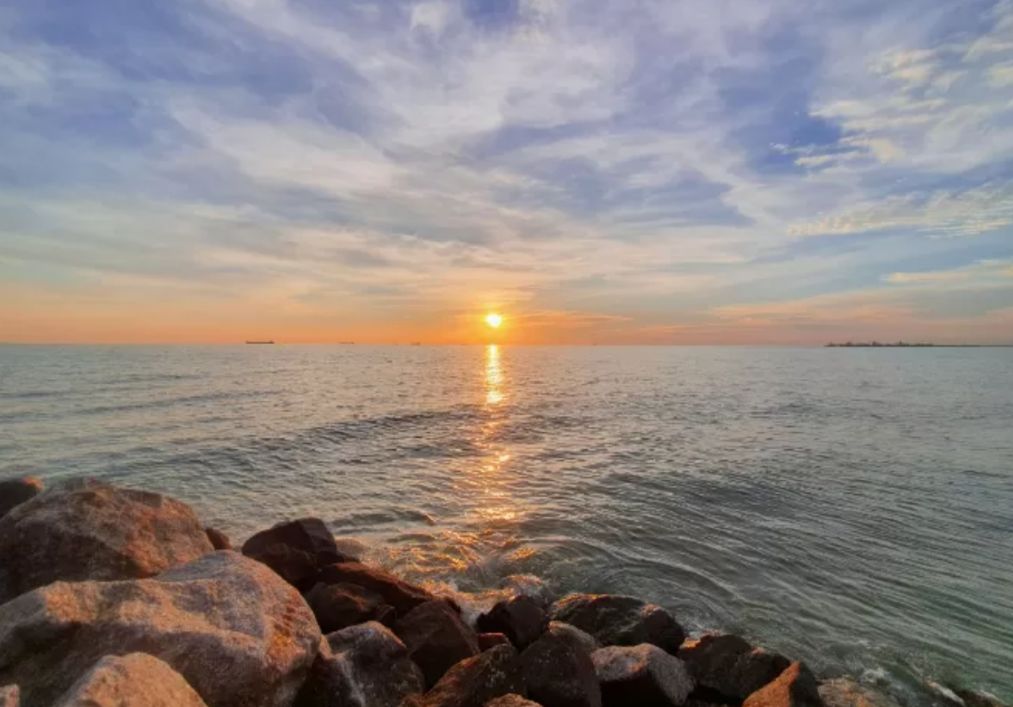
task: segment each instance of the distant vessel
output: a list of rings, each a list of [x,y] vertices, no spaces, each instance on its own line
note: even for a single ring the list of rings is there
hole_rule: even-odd
[[[255,344],[260,345],[272,344],[276,343],[272,340],[248,340],[244,342],[247,344]]]

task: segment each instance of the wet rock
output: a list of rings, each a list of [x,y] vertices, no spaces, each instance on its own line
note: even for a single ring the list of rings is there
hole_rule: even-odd
[[[434,685],[453,665],[480,652],[478,638],[474,631],[463,622],[455,608],[443,600],[433,600],[417,606],[394,623],[394,631],[407,647],[410,656],[422,669],[427,687]]]
[[[112,580],[148,577],[213,551],[211,544],[193,511],[186,504],[158,494],[116,487],[94,480],[77,480],[58,485],[40,494],[30,502],[16,507],[0,520],[0,567],[4,568],[6,577],[0,590],[0,601],[55,581]]]
[[[588,633],[569,624],[559,621],[550,621],[546,630],[554,634],[567,637],[570,640],[583,647],[586,652],[592,653],[600,647],[596,639]]]
[[[516,694],[509,694],[494,699],[486,703],[484,707],[544,707],[538,703],[534,702]]]
[[[58,701],[55,707],[207,707],[205,703],[183,677],[163,661],[145,653],[131,653],[126,655],[110,655],[101,659],[70,688]]]
[[[524,680],[529,696],[546,707],[602,707],[602,698],[595,667],[590,654],[583,644],[566,631],[546,632],[526,648],[520,656]]]
[[[57,582],[22,595],[0,607],[0,683],[18,683],[25,705],[49,705],[103,656],[141,651],[162,659],[185,679],[210,707],[266,707],[290,703],[317,653],[321,635],[311,611],[298,592],[263,565],[231,551],[218,551],[149,579],[103,582]]]
[[[478,633],[478,641],[480,650],[484,651],[497,645],[512,645],[509,639],[505,634],[497,632]]]
[[[19,707],[20,703],[20,691],[17,685],[8,685],[0,687],[0,707]]]
[[[342,562],[324,567],[320,574],[319,580],[327,584],[348,583],[355,584],[380,595],[386,603],[394,607],[399,616],[406,614],[417,606],[436,598],[426,590],[406,582],[381,569],[356,562]]]
[[[510,599],[496,603],[490,611],[479,616],[476,623],[478,630],[484,632],[499,632],[505,634],[518,649],[522,650],[542,634],[547,624],[547,618],[544,610],[537,600],[525,595],[519,595]]]
[[[896,702],[888,696],[870,687],[861,684],[852,679],[843,677],[824,681],[819,684],[818,691],[826,707],[898,707]]]
[[[499,587],[508,591],[514,596],[527,596],[537,601],[540,607],[547,610],[555,599],[554,594],[542,579],[534,575],[517,574],[504,577],[499,583]]]
[[[951,688],[954,693],[961,699],[966,707],[1006,707],[996,696],[986,692],[959,688]]]
[[[231,550],[232,548],[231,542],[228,536],[223,532],[212,527],[206,527],[205,531],[210,542],[215,550]]]
[[[6,515],[10,510],[34,497],[43,491],[44,487],[43,482],[36,477],[28,476],[22,478],[0,481],[0,517]]]
[[[748,696],[743,703],[743,707],[824,707],[815,678],[805,665],[799,662],[794,662],[773,681]]]
[[[682,661],[654,645],[645,643],[635,646],[610,646],[599,649],[592,654],[592,660],[600,684],[603,706],[608,707],[626,707],[635,705],[639,707],[675,707],[683,704],[694,687],[694,683]]]
[[[728,634],[707,634],[694,641],[687,641],[677,655],[685,661],[690,672],[700,687],[732,700],[741,700],[778,677],[789,666],[790,661],[783,656],[754,646],[739,636]]]
[[[393,622],[395,614],[393,607],[385,603],[380,595],[365,589],[358,585],[347,583],[330,584],[318,583],[305,596],[306,600],[313,612],[323,633],[330,633],[353,625],[375,620],[388,626]]]
[[[300,591],[306,591],[315,585],[321,568],[334,563],[348,561],[353,559],[341,553],[336,546],[335,540],[323,521],[317,518],[304,518],[282,523],[251,536],[242,546],[242,553],[267,565]]]
[[[685,638],[683,629],[668,612],[659,606],[631,597],[612,595],[572,594],[553,604],[549,611],[550,619],[570,624],[590,634],[603,646],[615,645],[626,646],[649,643],[675,654]]]
[[[388,628],[377,622],[371,621],[329,634],[326,638],[324,649],[317,657],[304,684],[295,701],[295,707],[397,707],[410,695],[421,694],[424,688],[424,679],[421,671],[409,657],[406,647]]]
[[[482,707],[494,698],[510,694],[524,695],[525,691],[519,658],[513,646],[497,646],[476,656],[463,660],[452,667],[440,680],[417,704],[421,707]]]

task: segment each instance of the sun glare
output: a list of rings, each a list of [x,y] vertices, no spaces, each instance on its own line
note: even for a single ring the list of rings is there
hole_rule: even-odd
[[[500,314],[496,313],[490,313],[485,316],[484,320],[486,324],[490,327],[495,329],[500,327],[503,322],[503,318]]]

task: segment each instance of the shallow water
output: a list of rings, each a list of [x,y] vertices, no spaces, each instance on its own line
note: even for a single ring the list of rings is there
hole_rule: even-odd
[[[953,682],[1013,697],[1013,349],[880,349],[261,346],[211,347],[68,347],[0,346],[0,477],[32,473],[48,478],[89,475],[181,496],[236,540],[288,516],[319,515],[339,534],[362,544],[369,557],[419,579],[474,593],[496,586],[506,574],[540,575],[556,590],[612,591],[638,595],[665,605],[689,628],[734,630],[807,662],[825,674],[848,673],[887,685],[905,704],[930,704],[925,681]]]

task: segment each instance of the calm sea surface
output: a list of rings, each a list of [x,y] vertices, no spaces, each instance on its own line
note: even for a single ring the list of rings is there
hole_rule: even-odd
[[[49,479],[87,475],[177,495],[237,540],[288,516],[319,515],[372,559],[416,578],[480,596],[509,574],[536,574],[558,591],[575,589],[636,594],[666,606],[690,629],[731,629],[808,662],[824,674],[847,673],[887,685],[908,705],[932,702],[921,686],[929,680],[958,682],[1013,700],[1013,349],[879,349],[262,346],[213,347],[1,347],[0,352],[0,478],[30,473]]]

